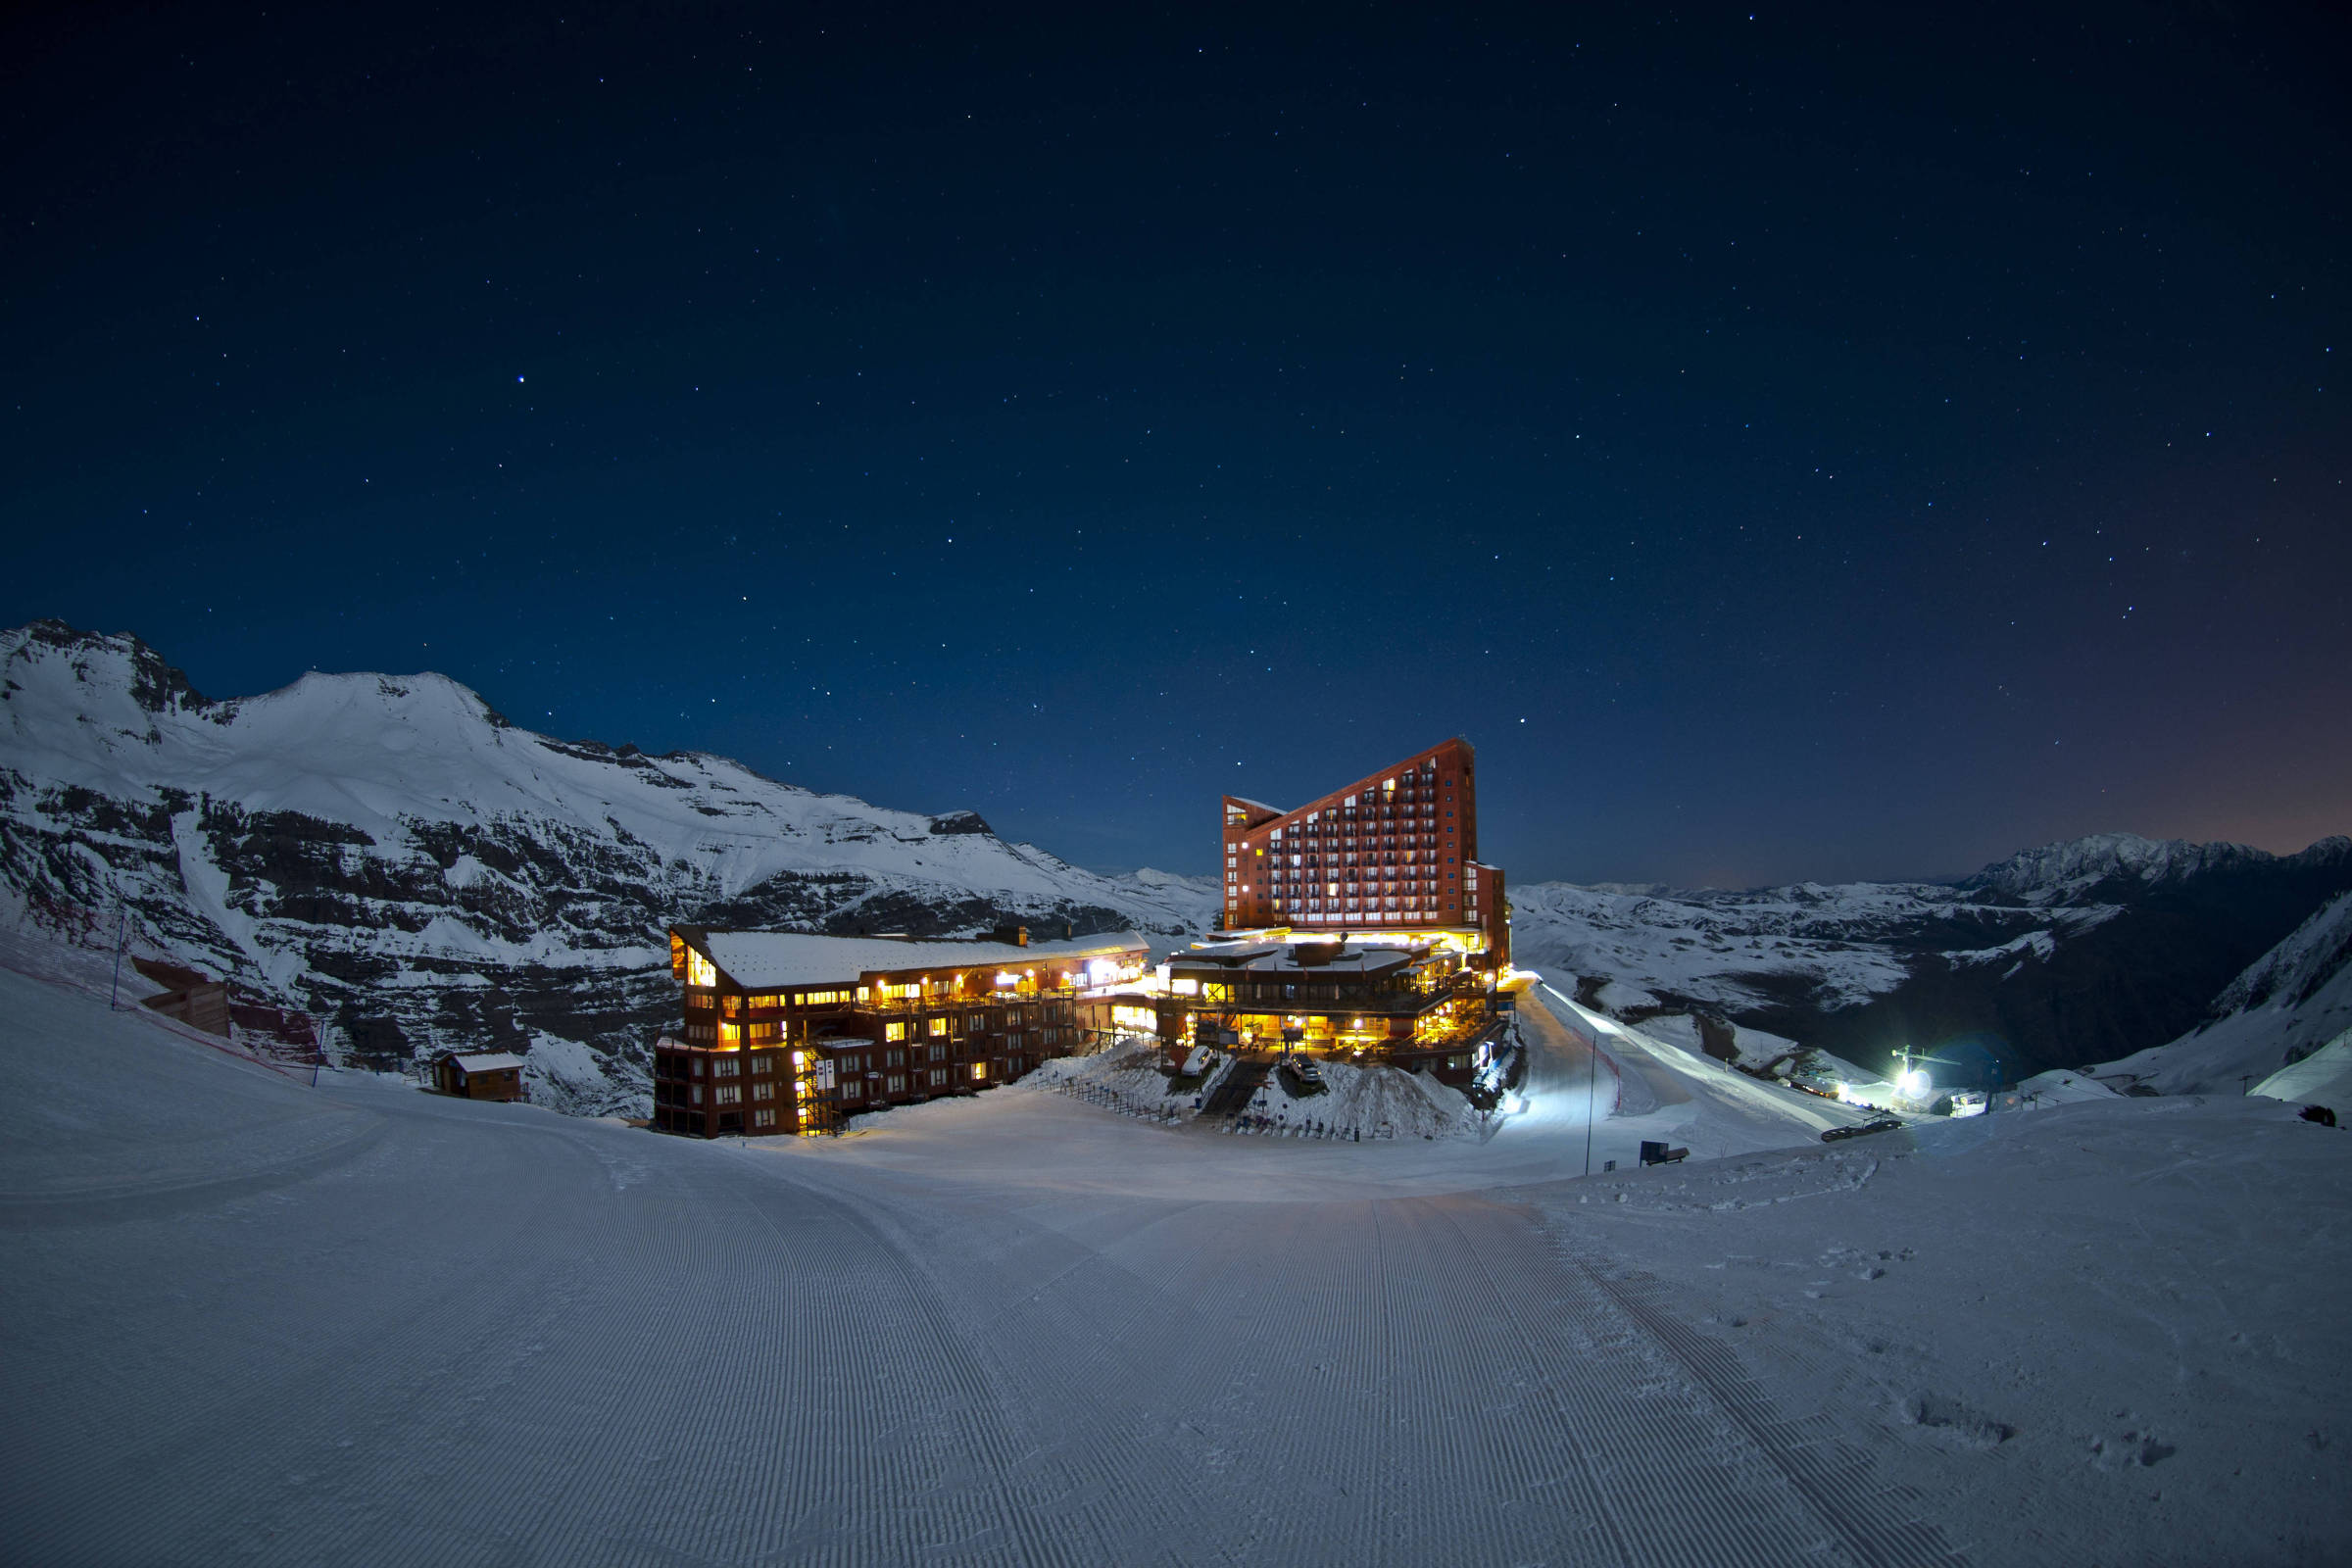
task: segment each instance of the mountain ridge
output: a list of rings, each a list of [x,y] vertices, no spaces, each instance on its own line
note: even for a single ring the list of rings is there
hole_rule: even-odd
[[[1965,1057],[1971,1074],[2007,1078],[2125,1056],[2197,1028],[2223,988],[2328,900],[2352,888],[2352,838],[2335,834],[2283,857],[2248,846],[2103,833],[2028,849],[1955,882],[1793,883],[1750,890],[1673,890],[1653,884],[1518,884],[1511,891],[1520,961],[1580,981],[1587,1005],[1600,1004],[1605,983],[1633,1013],[1689,1010],[1801,1041],[1853,1060],[1876,1063],[1906,1043]]]
[[[309,674],[269,694],[209,699],[146,643],[42,621],[0,634],[0,889],[16,921],[85,932],[121,906],[144,950],[225,976],[271,1001],[325,1016],[353,1055],[385,1066],[456,1047],[539,1051],[538,1094],[570,1109],[625,1109],[642,1100],[646,1048],[673,1005],[663,930],[675,920],[854,933],[978,934],[1009,919],[1085,934],[1133,927],[1176,939],[1204,927],[1218,895],[1201,879],[1100,877],[1033,845],[1003,841],[975,810],[906,811],[772,780],[724,757],[555,739],[514,725],[468,687],[444,675]]]

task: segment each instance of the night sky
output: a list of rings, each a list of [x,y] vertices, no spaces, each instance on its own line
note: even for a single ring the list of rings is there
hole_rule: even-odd
[[[1290,805],[1458,732],[1480,748],[1484,852],[1513,878],[1717,883],[1955,874],[2033,843],[2113,828],[2293,849],[2352,825],[2352,324],[2346,22],[2265,8],[1690,10],[1605,21],[1370,7],[1302,21],[1105,7],[1042,25],[981,9],[214,9],[82,5],[0,23],[0,521],[9,544],[0,617],[136,632],[217,697],[272,690],[310,669],[442,670],[520,723],[567,737],[721,752],[787,781],[923,811],[964,807],[1085,865],[1211,870],[1220,791]]]

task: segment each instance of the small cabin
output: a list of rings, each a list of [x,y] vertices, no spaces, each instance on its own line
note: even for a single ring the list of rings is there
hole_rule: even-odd
[[[454,1054],[439,1059],[434,1068],[435,1087],[442,1093],[461,1098],[485,1101],[515,1102],[525,1099],[521,1076],[524,1060],[509,1053],[468,1054]]]
[[[143,999],[143,1006],[221,1038],[231,1037],[229,990],[225,982],[214,980],[197,971],[156,959],[132,957],[133,968],[153,983],[166,988],[162,993]]]

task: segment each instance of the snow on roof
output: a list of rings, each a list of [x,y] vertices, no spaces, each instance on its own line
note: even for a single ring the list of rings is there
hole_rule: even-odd
[[[746,931],[708,931],[700,941],[712,962],[737,984],[751,990],[828,983],[848,983],[860,975],[931,968],[962,968],[989,965],[1011,966],[1040,960],[1122,952],[1149,947],[1145,938],[1134,931],[1021,946],[990,942],[935,941],[833,937],[801,933]]]
[[[1228,800],[1252,810],[1264,811],[1278,816],[1288,814],[1285,808],[1274,807],[1268,804],[1237,796],[1228,796]]]
[[[462,1070],[469,1074],[507,1069],[518,1069],[526,1065],[521,1057],[506,1053],[454,1054],[449,1059],[454,1060]]]

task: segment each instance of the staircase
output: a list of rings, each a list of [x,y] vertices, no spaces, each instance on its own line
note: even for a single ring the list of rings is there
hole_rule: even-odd
[[[1254,1056],[1242,1056],[1237,1058],[1200,1113],[1203,1120],[1235,1113],[1247,1108],[1257,1089],[1265,1083],[1272,1064],[1270,1059]]]

